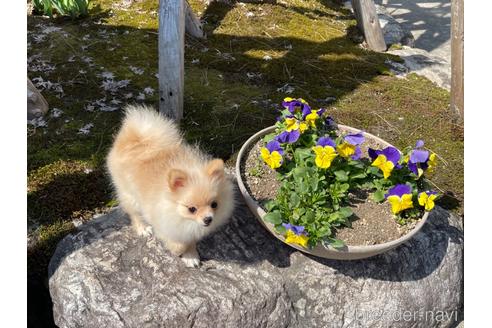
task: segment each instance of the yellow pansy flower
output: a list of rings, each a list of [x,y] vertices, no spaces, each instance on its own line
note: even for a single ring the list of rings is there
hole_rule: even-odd
[[[308,129],[308,125],[306,123],[302,122],[299,125],[299,131],[302,133]]]
[[[316,123],[316,121],[319,117],[316,110],[311,110],[311,113],[307,115],[306,114],[305,120],[308,125],[312,127],[316,127],[315,121]]]
[[[387,160],[386,156],[380,153],[371,165],[379,168],[383,173],[384,178],[386,179],[390,176],[394,166],[393,162]]]
[[[312,148],[316,155],[315,160],[315,164],[319,167],[325,169],[331,166],[331,164],[333,160],[337,155],[334,148],[331,146],[319,146],[319,145]]]
[[[428,163],[427,161],[428,166],[427,171],[429,173],[433,173],[435,168],[437,165],[437,157],[435,153],[431,153],[429,156]]]
[[[273,169],[279,168],[281,166],[282,162],[282,156],[278,151],[274,151],[270,152],[267,148],[263,147],[262,149],[261,147],[261,156],[265,163]]]
[[[403,194],[400,199],[400,197],[396,195],[393,195],[387,197],[387,198],[391,205],[393,214],[396,214],[406,209],[413,208],[412,194]]]
[[[293,130],[295,130],[299,129],[299,125],[297,120],[294,118],[287,118],[285,119],[286,127],[286,131],[289,132]]]
[[[355,154],[356,146],[348,143],[346,141],[338,146],[337,147],[337,151],[340,155],[341,156],[347,158]]]
[[[297,235],[292,231],[287,229],[285,241],[287,243],[297,244],[303,247],[307,247],[308,241],[308,237],[305,235]]]
[[[437,198],[437,194],[435,193],[429,192],[421,192],[418,197],[418,201],[421,206],[424,206],[426,211],[429,211],[433,209],[435,204],[434,201]]]

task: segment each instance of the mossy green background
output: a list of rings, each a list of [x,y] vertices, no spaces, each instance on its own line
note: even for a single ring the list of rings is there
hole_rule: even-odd
[[[185,52],[185,75],[184,118],[180,124],[188,141],[198,143],[207,151],[232,163],[243,142],[255,132],[274,123],[278,105],[285,96],[302,97],[315,107],[325,107],[338,122],[375,134],[399,147],[413,145],[417,139],[425,139],[427,147],[439,155],[440,167],[432,180],[437,189],[446,194],[440,204],[463,215],[463,126],[454,124],[449,109],[449,93],[424,78],[411,74],[404,78],[394,76],[385,64],[386,60],[398,61],[399,57],[365,50],[348,36],[354,33],[355,21],[349,11],[341,8],[338,2],[324,0],[238,3],[234,2],[212,2],[207,6],[202,2],[195,0],[189,2],[203,20],[208,39],[200,40],[187,37]],[[37,327],[52,325],[47,287],[47,265],[58,241],[75,228],[73,223],[88,220],[96,213],[103,213],[116,204],[104,164],[106,154],[122,117],[122,110],[107,112],[84,110],[97,99],[120,100],[119,108],[129,102],[158,106],[157,53],[157,1],[143,0],[126,5],[123,1],[93,0],[89,17],[79,20],[28,16],[28,57],[38,56],[33,63],[43,60],[55,66],[53,71],[27,71],[31,79],[38,77],[60,84],[65,92],[61,95],[50,90],[42,91],[51,108],[60,108],[64,112],[58,119],[47,115],[48,128],[28,128],[28,298],[29,324]],[[101,72],[112,71],[115,80],[130,79],[129,86],[112,94],[103,90]],[[47,26],[60,27],[61,31],[48,33],[42,41],[35,40]],[[141,101],[135,98],[148,86],[156,91]],[[79,129],[87,123],[95,124],[88,135],[78,134]],[[131,71],[130,65],[145,70],[141,76]],[[290,95],[284,92],[290,88],[295,89]],[[84,61],[87,57],[93,58],[91,63]],[[133,97],[125,98],[131,92]]]

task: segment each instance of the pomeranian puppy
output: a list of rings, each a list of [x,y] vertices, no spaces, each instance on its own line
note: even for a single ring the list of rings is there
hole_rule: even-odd
[[[224,172],[224,162],[220,159],[212,159],[197,148],[185,143],[181,134],[174,123],[151,108],[140,106],[128,106],[122,126],[115,139],[107,158],[107,166],[121,207],[130,217],[133,226],[138,235],[148,235],[152,232],[174,254],[181,257],[187,267],[198,267],[201,262],[196,248],[196,243],[225,223],[232,213],[234,205],[234,196],[233,185]]]

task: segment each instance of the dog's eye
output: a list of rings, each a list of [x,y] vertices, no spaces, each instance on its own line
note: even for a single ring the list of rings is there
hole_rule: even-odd
[[[211,203],[211,207],[214,209],[217,208],[218,205],[217,202],[216,203],[215,201]]]
[[[195,208],[197,207],[189,207],[188,209],[191,213],[195,213],[197,209]]]

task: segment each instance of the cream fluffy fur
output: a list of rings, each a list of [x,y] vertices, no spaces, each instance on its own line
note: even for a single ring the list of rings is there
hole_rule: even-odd
[[[172,121],[158,114],[155,110],[141,106],[127,106],[126,116],[107,158],[107,164],[121,207],[129,214],[134,228],[140,236],[149,233],[149,224],[156,237],[163,241],[168,249],[176,255],[180,255],[187,266],[199,266],[199,259],[195,243],[226,222],[232,213],[234,205],[234,196],[233,185],[225,174],[222,160],[209,158],[196,147],[191,147],[185,143],[179,131]]]

